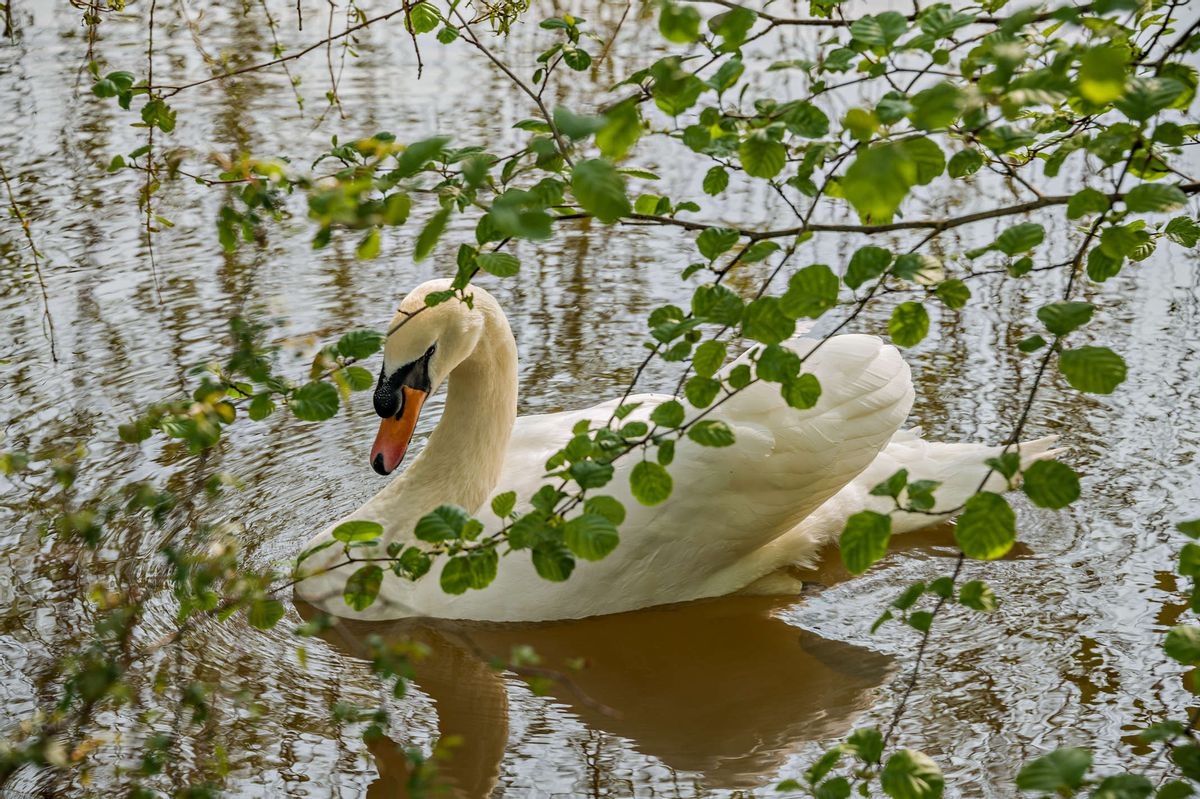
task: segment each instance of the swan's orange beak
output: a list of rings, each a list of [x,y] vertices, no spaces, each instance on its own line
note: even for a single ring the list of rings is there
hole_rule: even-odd
[[[371,465],[376,472],[382,475],[390,474],[402,461],[415,429],[419,414],[428,393],[408,386],[401,386],[401,409],[396,416],[386,418],[382,421],[371,452]]]

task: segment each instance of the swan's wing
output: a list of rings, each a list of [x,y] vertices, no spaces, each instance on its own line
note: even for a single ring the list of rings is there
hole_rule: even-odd
[[[813,352],[804,367],[822,382],[822,394],[815,407],[802,411],[786,406],[776,384],[754,384],[713,411],[711,417],[725,422],[735,432],[736,444],[722,448],[704,447],[686,438],[678,443],[675,461],[668,467],[675,486],[669,501],[652,507],[641,506],[631,495],[628,478],[639,457],[633,454],[618,461],[612,482],[597,492],[617,497],[628,509],[618,549],[603,561],[578,563],[573,579],[564,584],[545,583],[522,570],[500,570],[505,590],[521,591],[531,604],[545,603],[561,616],[588,615],[727,593],[757,579],[758,560],[750,555],[791,529],[867,466],[887,443],[908,413],[913,394],[908,369],[896,350],[869,336],[838,336]],[[518,422],[498,490],[516,490],[522,499],[541,483],[546,458],[569,438],[571,426],[583,418],[604,422],[615,403],[579,411],[524,418]],[[630,418],[644,418],[666,395],[642,395],[643,405]],[[804,355],[811,351],[816,342],[788,342]],[[591,589],[579,591],[579,579],[585,580]]]
[[[757,383],[723,404],[712,414],[733,428],[738,442],[728,449],[705,448],[689,441],[681,442],[673,471],[677,496],[656,511],[650,525],[674,526],[677,521],[704,533],[703,545],[745,554],[764,545],[797,524],[866,468],[894,435],[912,407],[913,391],[909,369],[896,349],[869,335],[835,336],[819,346],[816,340],[792,339],[787,345],[806,358],[803,370],[816,376],[823,390],[815,407],[803,411],[789,407],[781,398],[778,384]],[[745,362],[747,354],[729,367]]]

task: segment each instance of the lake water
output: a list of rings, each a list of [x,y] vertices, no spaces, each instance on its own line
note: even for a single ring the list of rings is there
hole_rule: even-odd
[[[0,157],[38,245],[59,362],[53,361],[28,247],[15,219],[0,218],[0,412],[5,448],[50,453],[83,446],[77,493],[96,498],[133,479],[152,479],[196,498],[160,528],[121,528],[94,559],[78,559],[37,529],[60,508],[49,480],[0,481],[0,729],[9,728],[57,695],[45,663],[80,646],[93,612],[84,598],[96,582],[156,593],[137,638],[148,645],[172,629],[172,610],[157,549],[167,539],[205,546],[216,523],[235,535],[256,565],[284,564],[320,527],[363,502],[384,483],[366,464],[375,418],[365,394],[331,422],[314,427],[280,413],[263,424],[240,423],[204,462],[174,443],[121,444],[115,428],[147,403],[178,395],[194,366],[225,356],[228,318],[247,312],[271,321],[270,337],[285,342],[283,368],[300,378],[316,345],[357,327],[383,328],[406,288],[453,269],[453,250],[470,229],[460,222],[429,261],[414,266],[410,229],[385,234],[382,258],[357,262],[351,236],[315,252],[303,211],[269,228],[265,246],[222,252],[213,225],[225,193],[180,178],[163,186],[154,210],[175,224],[146,242],[137,200],[140,175],[104,167],[146,141],[135,114],[93,97],[84,67],[91,46],[103,69],[145,73],[145,8],[107,13],[92,44],[77,9],[59,2],[14,3],[15,39],[0,44]],[[134,664],[132,706],[101,716],[95,771],[66,784],[29,769],[12,779],[8,795],[104,795],[137,736],[173,728],[172,699],[155,693],[155,674],[217,686],[226,700],[166,765],[175,786],[204,780],[200,764],[220,756],[232,796],[392,796],[404,775],[404,747],[428,748],[440,734],[464,738],[446,769],[467,794],[503,796],[766,796],[854,726],[887,725],[915,650],[916,632],[892,624],[870,635],[870,623],[906,585],[953,569],[953,533],[947,527],[914,536],[867,575],[849,579],[832,552],[799,598],[734,598],[534,628],[347,625],[297,651],[295,610],[272,632],[255,631],[238,619],[207,626]],[[939,618],[924,672],[894,742],[932,754],[947,774],[950,795],[1003,797],[1019,763],[1062,744],[1092,746],[1101,771],[1150,762],[1153,753],[1129,737],[1138,726],[1193,707],[1178,669],[1157,648],[1162,632],[1182,613],[1171,574],[1178,520],[1200,516],[1200,274],[1195,253],[1164,246],[1155,256],[1084,292],[1100,308],[1088,334],[1125,355],[1131,377],[1113,396],[1081,396],[1055,376],[1040,391],[1027,438],[1058,432],[1084,482],[1084,500],[1062,513],[1042,510],[1013,495],[1022,544],[1005,561],[967,564],[963,574],[992,584],[1002,607],[988,618],[954,609]],[[306,101],[302,111],[279,68],[201,86],[178,94],[179,128],[156,146],[188,152],[184,168],[215,176],[208,154],[288,154],[303,167],[337,134],[344,140],[387,130],[408,142],[442,131],[503,153],[533,109],[471,48],[421,39],[424,74],[418,81],[411,41],[394,24],[363,31],[352,55],[316,53],[289,66]],[[518,248],[524,266],[516,279],[484,281],[508,311],[520,347],[521,413],[580,407],[619,394],[641,356],[648,310],[689,296],[676,277],[695,252],[688,236],[673,230],[579,224],[543,244]],[[912,422],[938,440],[1001,440],[1014,425],[1036,364],[1012,346],[1038,328],[1032,310],[1061,292],[1061,275],[1016,280],[996,275],[971,281],[974,298],[963,312],[936,311],[930,338],[907,353],[918,390]],[[179,85],[207,76],[205,57],[235,67],[271,59],[261,5],[157,3],[155,81]],[[622,32],[593,85],[613,83],[664,49],[648,11],[602,2],[583,14],[603,37]],[[434,652],[406,699],[389,699],[362,658],[371,633],[417,637]],[[519,644],[532,644],[549,667],[582,657],[585,667],[544,695],[481,664]],[[791,213],[762,186],[740,186],[723,207],[708,201],[701,218],[767,225]],[[659,194],[695,193],[699,175],[675,146],[652,140],[632,163],[665,176]],[[299,32],[293,6],[271,2],[286,51],[345,26],[345,9],[311,8]],[[927,194],[913,213],[940,215],[1012,196],[1000,180],[982,178],[963,195]],[[337,726],[330,717],[338,703],[389,707],[394,720],[386,742],[364,745],[360,725]],[[803,246],[796,262],[843,265],[862,239],[824,234]],[[530,23],[496,50],[526,73],[547,35]],[[935,252],[949,260],[1001,229],[987,222],[941,238]],[[1060,260],[1076,233],[1053,213],[1039,259]],[[237,475],[244,487],[215,501],[202,497],[202,477],[215,469]],[[604,100],[584,82],[562,88],[558,100],[582,112]],[[791,58],[815,52],[813,33],[796,30],[771,45]],[[884,333],[894,295],[855,320],[856,331]],[[797,72],[752,76],[782,97],[803,89]],[[673,370],[657,364],[641,378],[645,390],[670,389]],[[342,110],[323,114],[330,67],[339,73]],[[758,263],[732,282],[749,291],[771,266]],[[442,404],[435,396],[419,430],[429,430]],[[898,234],[875,243],[901,248],[913,240]]]

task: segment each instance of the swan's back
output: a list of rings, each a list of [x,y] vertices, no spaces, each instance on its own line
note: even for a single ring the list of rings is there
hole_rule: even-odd
[[[415,583],[410,604],[426,614],[449,618],[528,620],[580,617],[730,593],[756,580],[768,569],[754,553],[791,529],[867,467],[898,429],[912,405],[913,391],[908,367],[895,349],[868,335],[835,336],[818,347],[815,340],[793,339],[785,345],[807,358],[803,369],[820,380],[822,394],[813,409],[796,410],[782,401],[779,384],[755,383],[724,403],[707,417],[724,421],[735,432],[736,444],[722,448],[704,447],[684,438],[669,469],[675,485],[670,499],[659,506],[644,507],[631,497],[628,477],[638,457],[633,453],[617,462],[613,482],[597,492],[614,495],[628,509],[618,548],[603,561],[578,563],[572,578],[561,584],[542,580],[535,573],[525,551],[506,556],[494,584],[453,598],[441,593],[435,578]],[[545,460],[569,438],[571,426],[584,417],[603,425],[616,402],[574,412],[520,418],[515,428],[497,491],[515,490],[523,498],[540,486]],[[670,398],[661,394],[631,398],[644,404],[630,417],[646,419],[654,406]],[[491,524],[499,523],[482,507],[479,515]],[[748,353],[727,368],[749,361]]]

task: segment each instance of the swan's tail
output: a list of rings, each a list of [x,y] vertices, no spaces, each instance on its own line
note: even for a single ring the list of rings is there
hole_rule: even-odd
[[[989,468],[984,461],[1002,455],[1005,447],[966,443],[943,443],[926,441],[920,437],[920,428],[899,432],[875,461],[851,485],[867,500],[862,508],[886,512],[893,506],[889,497],[871,497],[869,490],[902,468],[907,468],[910,482],[917,480],[933,480],[940,483],[934,494],[935,504],[931,515],[899,512],[892,515],[893,534],[910,532],[951,518],[980,487],[987,475],[983,489],[999,493],[1009,489],[1005,477]],[[1055,457],[1067,449],[1053,447],[1059,436],[1051,435],[1017,445],[1022,470],[1037,461]]]
[[[886,447],[865,470],[789,532],[772,543],[772,555],[779,564],[812,565],[822,546],[836,542],[849,516],[864,510],[891,513],[893,534],[910,532],[953,518],[967,499],[977,491],[990,469],[984,462],[1000,455],[1005,448],[972,443],[941,443],[922,440],[920,427],[897,432]],[[870,495],[870,490],[901,469],[907,469],[909,481],[932,480],[941,483],[934,493],[935,505],[930,513],[893,512],[895,505],[891,498]],[[1059,437],[1052,435],[1018,444],[1022,470],[1037,461],[1052,458],[1067,450],[1053,446]],[[992,472],[983,488],[990,491],[1002,492],[1008,489],[1005,477]]]

